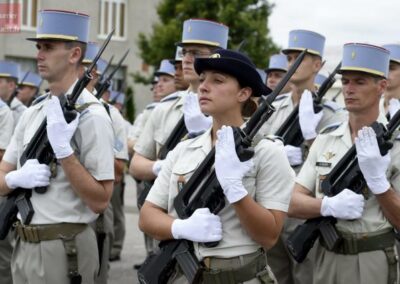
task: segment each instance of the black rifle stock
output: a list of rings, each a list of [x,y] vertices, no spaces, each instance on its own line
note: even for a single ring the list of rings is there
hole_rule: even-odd
[[[112,78],[121,66],[123,62],[127,56],[130,50],[128,49],[123,56],[122,56],[117,65],[113,70],[106,78],[101,84],[100,83],[97,89],[96,87],[97,95],[96,93],[96,98],[99,99],[103,96],[104,92],[110,87]]]
[[[280,127],[275,134],[283,139],[284,145],[291,145],[299,147],[304,141],[299,122],[299,104],[293,110],[288,117]],[[322,110],[321,103],[322,99],[335,82],[335,76],[340,69],[342,63],[339,63],[332,73],[328,77],[321,85],[314,97],[314,111],[318,112]]]
[[[99,78],[95,86],[95,89],[98,90],[99,90],[100,87],[103,82],[104,78],[106,74],[106,73],[111,66],[114,56],[115,55],[112,55],[105,68]]]
[[[307,220],[304,224],[297,227],[293,233],[288,239],[286,244],[289,251],[294,258],[299,262],[303,261],[317,239],[321,236],[329,249],[333,249],[335,246],[339,245],[341,240],[335,228],[336,219],[332,217],[320,217]],[[363,175],[359,167],[355,145],[353,145],[346,153],[321,183],[321,190],[328,196],[334,196],[338,194],[346,188],[351,190],[358,194],[364,194],[367,185]],[[391,140],[393,134],[400,125],[400,112],[397,112],[387,125],[387,129],[381,123],[375,122],[371,125],[376,134],[380,150],[381,155],[386,155],[392,146]]]
[[[215,148],[213,148],[180,191],[174,200],[174,207],[180,219],[185,219],[190,217],[197,208],[209,208],[210,212],[217,214],[225,207],[225,196],[214,172]],[[306,49],[300,55],[285,76],[274,90],[260,106],[252,116],[243,130],[237,127],[233,128],[236,150],[238,156],[241,161],[249,160],[255,153],[251,147],[253,139],[261,127],[271,116],[275,110],[272,105],[273,101],[283,88],[301,63],[306,53]],[[160,251],[147,259],[138,272],[138,276],[141,283],[165,283],[165,280],[171,275],[175,260],[173,256],[175,252],[173,246],[178,246],[177,243],[186,242],[192,247],[192,242],[185,240],[177,240],[160,244]],[[200,265],[190,265],[189,268],[185,266],[188,271],[183,271],[187,279],[193,283],[192,278],[199,273]],[[185,258],[194,261],[195,255],[191,252],[185,252]],[[203,245],[210,247],[216,246],[219,242],[211,242]],[[168,245],[168,249],[162,247]]]
[[[7,195],[7,199],[0,204],[0,239],[4,239],[16,218],[17,213],[20,213],[23,224],[29,224],[34,214],[34,211],[30,199],[32,193],[32,189],[17,188]],[[29,143],[23,152],[20,158],[20,166],[24,165],[27,160],[32,159],[37,159],[42,164],[49,164],[56,159],[47,136],[46,125],[46,117],[42,122]],[[65,119],[69,124],[76,116],[75,103],[80,95],[92,78],[91,73],[101,55],[108,44],[114,31],[114,29],[108,36],[89,68],[85,72],[83,76],[79,79],[70,95],[64,96],[60,96],[60,103],[62,107]],[[38,193],[42,194],[47,191],[47,187],[38,187],[33,190]]]

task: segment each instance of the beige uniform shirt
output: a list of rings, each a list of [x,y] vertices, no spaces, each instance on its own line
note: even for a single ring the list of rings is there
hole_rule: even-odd
[[[114,158],[113,147],[114,137],[110,119],[104,108],[94,96],[85,89],[80,96],[77,102],[78,106],[87,103],[92,103],[89,107],[82,111],[79,120],[79,124],[71,140],[71,144],[79,161],[96,180],[114,180]],[[97,218],[97,214],[91,211],[87,206],[73,190],[60,164],[57,162],[57,173],[56,177],[50,179],[50,184],[45,194],[39,194],[33,191],[31,201],[35,212],[31,224],[49,224],[66,222],[79,223],[89,223],[93,221]],[[20,120],[13,135],[11,142],[4,155],[3,159],[20,169],[19,159],[22,153],[32,138],[39,126],[45,118],[45,111],[44,107],[48,99],[48,97],[26,110]],[[68,94],[72,91],[73,86],[70,87]]]
[[[155,108],[159,103],[155,102],[146,106],[142,113],[138,115],[137,119],[136,119],[132,128],[127,138],[137,141],[139,138],[151,114]]]
[[[10,109],[5,102],[0,99],[0,150],[5,150],[7,147],[11,139],[14,129],[14,120],[12,111]]]
[[[330,133],[318,135],[311,148],[308,157],[296,179],[296,182],[309,190],[318,198],[322,198],[324,195],[320,190],[320,183],[324,176],[328,174],[353,144],[349,127],[349,123],[345,122],[338,128]],[[342,220],[338,219],[336,226],[339,231],[347,233],[360,233],[377,231],[392,227],[392,226],[384,215],[374,194],[369,191],[369,197],[365,202],[364,212],[361,218],[356,220],[350,221]],[[399,164],[400,154],[399,150],[392,149],[391,154],[391,163],[387,173],[388,179],[395,190],[400,193],[400,181]],[[377,121],[386,124],[386,119],[381,113]]]
[[[279,95],[273,103],[276,110],[268,121],[263,125],[259,131],[260,135],[274,135],[289,116],[295,107],[292,100],[292,93],[287,93],[285,94]],[[324,128],[335,123],[342,122],[347,119],[347,112],[334,102],[330,101],[323,101],[323,116],[317,127],[317,133]]]
[[[14,127],[16,126],[19,120],[23,113],[27,108],[18,98],[14,98],[11,103],[10,108],[12,110],[14,119]]]
[[[115,158],[118,159],[127,160],[129,159],[128,152],[127,141],[126,124],[124,119],[120,112],[119,113],[118,109],[111,105],[109,105],[110,117],[111,117],[112,125],[114,133],[114,148]]]
[[[135,152],[151,160],[156,160],[159,151],[180,119],[183,115],[183,111],[182,108],[186,91],[179,92],[177,97],[170,100],[163,100],[152,112],[137,142],[134,147]]]
[[[243,180],[243,184],[251,197],[262,206],[266,208],[287,212],[294,180],[294,173],[287,160],[282,147],[267,139],[263,139],[255,146],[254,166],[246,175]],[[165,163],[146,200],[164,209],[173,217],[177,217],[173,202],[178,192],[182,181],[187,182],[212,148],[210,129],[203,134],[195,138],[186,140],[178,144],[176,148],[169,153]],[[255,252],[260,246],[247,233],[241,225],[233,207],[226,199],[226,206],[219,214],[222,223],[223,237],[218,246],[211,248],[207,248],[197,243],[194,244],[195,250],[200,259],[207,256],[225,257],[232,257]]]

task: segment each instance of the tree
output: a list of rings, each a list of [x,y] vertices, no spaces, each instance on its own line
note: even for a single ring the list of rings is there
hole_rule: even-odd
[[[140,33],[138,42],[140,51],[141,58],[148,64],[153,65],[156,69],[161,60],[167,58],[173,58],[175,51],[175,43],[181,40],[182,27],[185,20],[191,18],[202,18],[212,20],[223,23],[229,27],[229,39],[228,48],[234,49],[244,40],[246,41],[241,51],[246,52],[257,66],[264,69],[267,65],[269,57],[274,53],[278,52],[278,49],[269,36],[268,21],[267,21],[273,7],[267,0],[182,0],[162,0],[157,7],[157,11],[160,18],[159,22],[153,25],[153,33],[149,36]]]

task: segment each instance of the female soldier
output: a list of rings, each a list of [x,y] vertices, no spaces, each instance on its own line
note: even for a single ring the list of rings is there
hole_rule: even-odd
[[[209,58],[198,58],[195,62],[195,70],[200,76],[201,83],[198,92],[201,111],[213,118],[212,128],[196,138],[183,141],[167,156],[165,164],[141,209],[139,225],[141,230],[159,240],[178,239],[186,239],[194,242],[195,253],[205,266],[205,270],[202,274],[204,283],[265,283],[269,276],[266,264],[265,254],[262,248],[271,248],[277,240],[288,208],[294,176],[282,147],[265,138],[254,145],[255,151],[254,158],[242,163],[238,158],[235,150],[232,127],[241,127],[245,121],[243,110],[248,109],[248,104],[252,104],[251,96],[264,94],[266,89],[254,65],[248,57],[237,52],[219,49]],[[212,148],[216,146],[215,167],[216,175],[225,195],[228,205],[216,215],[211,213],[207,207],[198,209],[187,219],[178,219],[173,204],[174,199],[182,185],[187,181]],[[220,241],[218,246],[210,248],[203,246],[202,242]],[[178,283],[178,278],[184,279],[178,271],[171,280]]]

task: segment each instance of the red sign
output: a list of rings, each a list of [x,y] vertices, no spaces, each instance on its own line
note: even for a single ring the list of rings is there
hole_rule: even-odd
[[[21,5],[19,4],[0,3],[0,33],[15,33],[20,32],[21,22]]]

